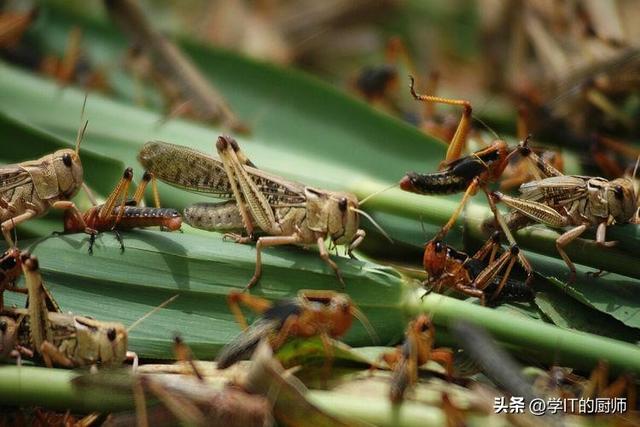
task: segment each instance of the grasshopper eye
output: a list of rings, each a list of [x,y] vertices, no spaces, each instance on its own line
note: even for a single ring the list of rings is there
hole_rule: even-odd
[[[113,328],[109,328],[107,332],[107,338],[111,341],[115,341],[116,337],[116,330]]]
[[[338,205],[339,209],[343,212],[345,212],[347,208],[347,199],[344,197],[339,200]]]
[[[622,200],[624,196],[623,188],[619,185],[618,185],[613,188],[614,193],[615,197],[619,200]]]
[[[63,162],[66,165],[64,166],[71,167],[72,165],[72,159],[70,154],[69,153],[65,153],[62,158]]]
[[[443,247],[442,242],[438,241],[436,241],[435,244],[435,251],[438,253],[442,251],[443,249]]]
[[[9,270],[14,268],[17,264],[17,259],[13,257],[8,257],[1,261],[0,262],[0,268],[4,270]]]
[[[421,332],[426,332],[429,328],[429,324],[426,322],[422,323],[422,324],[420,328]]]

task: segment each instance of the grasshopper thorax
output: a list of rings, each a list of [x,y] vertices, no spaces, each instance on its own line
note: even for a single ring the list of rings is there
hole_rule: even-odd
[[[305,191],[307,211],[307,222],[309,229],[316,232],[326,234],[336,244],[345,244],[349,243],[357,231],[359,224],[359,214],[354,210],[358,209],[358,201],[354,194],[339,192],[332,192],[314,189],[306,186]]]
[[[57,177],[59,193],[66,199],[72,198],[78,191],[82,185],[83,181],[83,167],[79,155],[73,149],[62,149],[51,154],[52,163]]]
[[[606,191],[605,195],[611,217],[618,223],[628,223],[634,217],[637,207],[637,198],[632,181],[628,178],[619,178],[609,182],[605,189]]]

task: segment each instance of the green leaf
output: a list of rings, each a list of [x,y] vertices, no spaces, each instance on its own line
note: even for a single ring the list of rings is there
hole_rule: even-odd
[[[304,365],[310,362],[326,359],[327,353],[320,337],[316,337],[308,339],[296,339],[290,340],[277,351],[276,355],[279,361],[286,367],[292,367],[298,365]],[[349,362],[367,365],[375,365],[375,360],[367,357],[357,349],[350,347],[339,341],[331,340],[331,355],[334,364],[341,362]]]
[[[538,271],[549,279],[559,290],[576,299],[581,303],[607,314],[627,325],[634,328],[640,328],[640,301],[638,296],[640,292],[640,282],[636,279],[631,278],[613,273],[609,273],[601,277],[594,277],[589,274],[595,270],[577,265],[577,278],[573,284],[567,284],[557,277],[566,277],[567,267],[562,260],[531,254],[530,259]]]
[[[560,291],[552,292],[538,292],[536,295],[536,303],[542,312],[552,320],[554,324],[560,327],[574,329],[633,343],[638,343],[640,340],[640,329],[632,328],[624,325],[623,323],[588,306],[580,303],[574,299]]]

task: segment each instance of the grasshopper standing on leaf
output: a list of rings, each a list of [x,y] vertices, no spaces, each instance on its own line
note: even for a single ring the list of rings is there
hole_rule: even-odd
[[[126,358],[133,355],[127,351],[128,332],[122,324],[113,322],[102,322],[88,317],[78,316],[61,312],[44,286],[36,257],[26,255],[22,265],[29,297],[27,309],[29,329],[29,336],[33,350],[41,355],[48,367],[55,365],[67,367],[90,366],[96,365],[107,366],[117,366],[123,363]]]
[[[182,223],[181,215],[174,209],[159,207],[159,199],[154,180],[153,191],[156,208],[138,206],[143,197],[145,189],[154,176],[150,173],[145,171],[141,183],[137,188],[132,199],[128,199],[128,192],[133,176],[133,171],[130,167],[125,169],[123,176],[107,199],[104,204],[99,205],[95,204],[83,214],[81,223],[74,213],[67,211],[64,218],[64,233],[82,232],[87,225],[98,232],[113,231],[121,246],[121,251],[124,251],[124,243],[118,230],[126,230],[139,227],[159,226],[171,231],[179,230]],[[90,240],[89,253],[93,253],[93,247],[95,242],[96,234],[92,234]]]
[[[336,263],[329,256],[325,243],[328,237],[334,245],[348,244],[347,253],[351,256],[353,250],[361,243],[365,236],[364,230],[359,229],[359,214],[367,215],[358,208],[358,201],[354,194],[322,190],[306,186],[257,169],[241,151],[236,141],[228,136],[219,136],[216,145],[220,160],[186,147],[160,142],[148,142],[137,157],[143,166],[161,180],[177,187],[235,200],[219,203],[199,203],[184,209],[184,219],[189,225],[206,230],[227,232],[226,236],[238,243],[248,243],[256,239],[256,231],[267,235],[257,238],[256,249],[256,270],[247,287],[248,289],[257,283],[261,275],[261,252],[264,247],[291,244],[318,246],[321,258],[331,267],[340,282],[345,285]],[[234,232],[246,230],[246,237]]]
[[[597,226],[596,242],[603,247],[613,247],[616,242],[606,241],[606,228],[613,224],[623,224],[633,222],[636,214],[638,201],[632,179],[620,178],[610,181],[599,177],[564,175],[536,155],[528,146],[526,139],[519,147],[520,152],[530,160],[539,179],[520,185],[521,198],[509,197],[499,192],[491,193],[494,199],[505,204],[514,210],[507,222],[514,228],[526,226],[535,223],[541,223],[553,228],[573,227],[556,239],[556,248],[570,270],[569,284],[576,279],[576,268],[563,248],[582,235],[589,227]]]
[[[146,318],[175,300],[179,295],[174,295],[135,321],[127,329],[119,322],[98,321],[90,317],[75,315],[71,313],[63,313],[53,297],[44,285],[36,258],[23,251],[21,261],[28,297],[26,309],[15,309],[2,312],[0,316],[0,360],[21,355],[32,356],[37,353],[48,367],[59,366],[70,368],[81,367],[95,367],[119,366],[126,360],[133,360],[134,370],[137,365],[137,355],[127,350],[128,334]]]
[[[46,214],[50,208],[60,209],[70,211],[76,216],[78,221],[82,226],[82,231],[91,234],[96,232],[87,226],[81,214],[75,205],[71,200],[84,185],[83,180],[83,169],[79,154],[79,149],[88,121],[78,132],[75,149],[62,149],[38,159],[11,165],[0,166],[0,227],[7,242],[11,247],[15,245],[11,236],[11,229],[23,222]]]

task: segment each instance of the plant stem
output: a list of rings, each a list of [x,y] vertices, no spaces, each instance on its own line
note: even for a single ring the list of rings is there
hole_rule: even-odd
[[[445,416],[440,408],[408,401],[403,402],[400,407],[393,407],[389,399],[380,397],[362,397],[329,391],[311,390],[305,396],[321,409],[341,418],[359,420],[379,426],[417,427],[445,425]]]
[[[445,224],[458,205],[458,200],[448,198],[411,194],[394,187],[375,196],[365,204],[365,210],[380,219],[380,212],[408,219],[406,227],[415,227],[410,234],[419,234],[420,226],[409,221],[419,221],[440,227]],[[611,235],[618,239],[620,249],[601,248],[592,240],[579,239],[566,248],[569,257],[576,263],[605,271],[609,271],[635,278],[640,278],[640,271],[637,267],[638,258],[631,255],[638,247],[637,238],[640,233],[640,226],[636,225],[614,226],[610,227]],[[483,230],[483,222],[492,216],[481,191],[477,196],[470,202],[447,237],[447,243],[458,249],[463,249],[462,240],[463,234],[465,244],[471,242],[476,245],[489,237]],[[558,231],[540,225],[519,230],[516,234],[516,241],[522,249],[553,257],[559,258],[555,243],[559,235]],[[383,183],[371,181],[362,181],[353,186],[353,190],[358,197],[363,198],[389,186]],[[586,239],[594,239],[593,229],[582,237]],[[409,242],[421,251],[422,245],[418,246],[413,242]],[[381,219],[381,226],[384,228],[388,225]],[[398,236],[394,233],[394,238],[401,240]]]
[[[69,370],[19,366],[5,366],[0,368],[0,400],[4,406],[44,406],[49,408],[65,410],[69,409],[81,412],[104,411],[124,410],[133,407],[133,402],[127,397],[113,393],[103,393],[76,389],[71,382],[78,374]]]
[[[612,371],[616,373],[629,372],[640,373],[640,348],[634,345],[596,335],[561,328],[534,320],[505,313],[441,295],[432,293],[421,300],[417,298],[409,298],[405,309],[413,316],[423,313],[431,313],[436,324],[448,327],[451,322],[457,319],[464,319],[485,328],[500,344],[523,355],[532,356],[544,363],[575,367],[585,371],[591,371],[601,359],[608,361]]]
[[[7,366],[0,368],[0,400],[6,406],[41,406],[49,408],[82,412],[106,412],[131,410],[135,403],[124,393],[106,393],[104,387],[93,391],[86,388],[75,388],[72,383],[73,379],[78,376],[77,372],[67,370],[29,367]],[[428,425],[444,425],[444,415],[439,408],[411,402],[404,402],[401,408],[393,409],[386,397],[361,397],[340,393],[311,390],[305,396],[320,409],[336,416],[358,420],[384,426],[404,426],[408,427]]]

